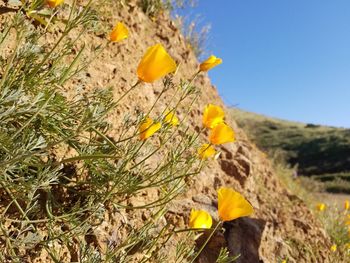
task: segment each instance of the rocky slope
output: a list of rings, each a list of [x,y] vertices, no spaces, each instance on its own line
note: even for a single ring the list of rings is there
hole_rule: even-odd
[[[243,218],[227,225],[228,233],[227,243],[230,250],[234,255],[241,254],[238,262],[278,262],[282,259],[288,258],[290,262],[330,262],[329,248],[331,244],[325,233],[315,218],[302,201],[287,191],[279,182],[269,162],[259,150],[249,141],[244,133],[237,125],[233,119],[226,120],[236,130],[237,142],[221,147],[222,154],[217,161],[210,162],[184,196],[177,200],[170,210],[180,225],[184,224],[182,217],[188,217],[191,207],[204,208],[210,210],[215,218],[216,202],[216,189],[224,185],[233,187],[244,195],[253,205],[256,212],[252,218]],[[110,25],[119,20],[125,22],[130,29],[131,35],[129,39],[123,43],[109,46],[89,69],[86,86],[114,87],[115,93],[115,99],[119,97],[136,78],[136,67],[140,58],[148,46],[158,43],[162,43],[173,57],[181,64],[176,78],[189,78],[198,69],[198,62],[194,54],[189,50],[183,37],[168,15],[164,14],[153,21],[143,14],[138,6],[131,1],[124,9],[112,11],[113,17],[109,19]],[[194,106],[190,121],[194,128],[201,128],[201,117],[204,106],[209,103],[225,106],[214,87],[207,76],[201,74],[194,83],[202,90],[200,101]],[[147,84],[140,87],[127,98],[119,112],[109,118],[115,121],[123,110],[137,108],[145,110],[152,105],[160,89],[161,83],[157,82],[151,85]],[[207,251],[201,258],[200,262],[213,262],[214,251]],[[213,240],[209,250],[215,250],[215,243],[221,242],[225,243],[224,237],[218,236]],[[95,41],[99,44],[103,39],[93,36],[85,41]],[[159,102],[159,108],[165,107]],[[127,73],[124,69],[131,69]]]
[[[249,140],[233,119],[225,120],[235,129],[237,142],[220,147],[222,152],[218,160],[209,162],[200,175],[191,182],[187,192],[177,199],[169,209],[171,216],[167,219],[174,221],[180,227],[186,226],[190,208],[205,208],[216,218],[216,190],[221,186],[230,186],[240,192],[251,202],[255,209],[255,213],[252,217],[239,219],[225,225],[226,235],[216,234],[200,258],[199,262],[213,262],[220,246],[226,244],[233,255],[242,254],[236,262],[279,262],[287,257],[289,262],[331,262],[329,248],[331,244],[329,239],[315,218],[302,201],[287,191],[280,183],[267,159]],[[95,87],[101,88],[112,87],[117,100],[136,80],[136,67],[147,47],[161,42],[171,55],[180,65],[174,81],[184,78],[188,80],[197,70],[199,64],[194,54],[189,50],[184,38],[168,15],[164,14],[153,20],[146,16],[133,0],[122,7],[116,4],[106,6],[109,15],[102,19],[111,26],[117,21],[123,21],[130,30],[130,36],[125,42],[109,45],[92,64],[83,78],[77,79],[64,88],[68,94],[73,95],[79,92],[86,92]],[[152,84],[144,84],[135,89],[108,118],[115,128],[115,132],[111,132],[108,136],[115,137],[123,115],[126,111],[147,111],[153,104],[161,89],[161,80]],[[194,129],[200,129],[203,108],[209,103],[225,106],[206,74],[200,74],[194,84],[202,90],[201,98],[194,105],[190,117],[189,122]],[[110,230],[121,219],[112,214],[107,216],[96,237],[98,244]],[[86,43],[105,44],[105,35],[93,33],[83,39]],[[154,112],[160,112],[165,106],[163,101],[159,101]],[[184,108],[180,108],[178,112],[180,118],[184,113]],[[134,202],[142,203],[147,195]],[[216,70],[225,66],[225,62],[220,66]],[[133,220],[143,221],[141,217]],[[203,141],[207,138],[203,134]],[[149,191],[148,195],[155,194]]]

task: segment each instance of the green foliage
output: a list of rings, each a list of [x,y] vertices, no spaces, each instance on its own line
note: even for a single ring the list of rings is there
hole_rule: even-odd
[[[169,10],[172,8],[171,1],[167,0],[168,1],[160,0],[140,0],[140,2],[139,3],[144,13],[151,17],[155,17],[159,15],[159,13],[165,10]]]
[[[184,8],[187,6],[191,6],[194,4],[194,0],[139,0],[139,4],[144,13],[151,17],[157,17],[161,12],[166,11],[173,11],[176,9],[180,8]]]
[[[296,123],[280,120],[242,111],[237,109],[232,109],[232,116],[246,132],[252,141],[253,141],[263,150],[269,153],[271,157],[287,162],[291,166],[297,165],[299,175],[313,176],[314,179],[324,180],[324,176],[331,177],[334,181],[342,172],[341,179],[348,180],[348,173],[350,170],[350,160],[344,156],[350,156],[350,131],[346,129],[307,124]],[[330,187],[329,191],[334,191]]]
[[[337,250],[333,254],[335,262],[343,262],[344,259],[349,257],[350,253],[350,249],[349,245],[350,243],[349,226],[347,222],[350,222],[350,215],[347,210],[340,210],[335,206],[328,206],[325,210],[321,212],[317,211],[317,215],[325,229],[330,236],[333,244],[337,246]]]
[[[238,258],[239,260],[240,255],[239,255],[235,257],[229,256],[229,250],[228,252],[227,248],[222,248],[220,251],[219,255],[216,261],[216,263],[230,263],[235,262]]]
[[[333,261],[331,262],[344,262],[344,259],[350,255],[349,244],[350,244],[349,227],[346,222],[350,220],[350,215],[348,211],[337,208],[335,205],[326,205],[326,209],[323,211],[317,211],[316,206],[319,202],[319,196],[315,196],[315,192],[322,191],[324,185],[316,181],[309,177],[303,177],[293,178],[293,169],[285,165],[276,160],[273,164],[275,172],[285,187],[293,194],[302,200],[316,216],[330,237],[333,244],[337,244],[337,251],[333,252],[331,256]],[[287,243],[292,247],[297,248],[298,251],[303,251],[310,261],[312,260],[316,261],[320,256],[320,247],[314,247],[297,239],[290,238]]]
[[[339,246],[345,245],[346,244],[350,242],[350,238],[347,232],[348,228],[345,223],[346,223],[347,219],[347,211],[341,210],[340,210],[335,206],[327,206],[327,207],[324,211],[320,212],[318,212],[318,216],[322,222],[326,230],[330,235],[335,244]]]
[[[136,257],[139,262],[164,262],[168,256],[163,250],[176,234],[174,225],[163,222],[167,207],[175,197],[182,193],[191,177],[199,173],[202,165],[197,158],[195,149],[198,143],[198,133],[190,130],[185,122],[192,105],[198,99],[199,91],[187,80],[175,85],[170,78],[164,78],[163,87],[155,103],[170,91],[173,95],[166,108],[176,111],[180,104],[187,108],[188,112],[177,127],[165,124],[157,135],[145,141],[140,141],[138,128],[145,117],[153,113],[154,104],[148,113],[135,116],[126,115],[116,137],[112,138],[108,136],[112,126],[105,117],[117,107],[120,100],[114,102],[111,89],[99,89],[92,92],[79,92],[74,96],[69,96],[63,86],[84,71],[92,59],[84,54],[87,49],[97,55],[102,47],[84,46],[78,40],[97,24],[96,11],[89,4],[83,8],[77,8],[74,2],[63,15],[63,27],[57,30],[54,42],[46,41],[50,24],[44,28],[33,26],[32,21],[20,12],[14,15],[6,25],[0,38],[0,43],[5,51],[1,53],[0,64],[1,79],[0,86],[0,162],[1,166],[0,179],[0,240],[0,262],[23,262],[27,258],[37,258],[43,250],[52,262],[64,262],[66,251],[70,252],[72,262],[129,262]],[[103,249],[96,246],[96,232],[103,223],[107,215],[125,215],[126,211],[139,217],[143,214],[148,216],[138,225],[121,221],[118,229],[105,240]],[[156,191],[158,196],[139,205],[133,204],[131,200],[143,196],[148,191]],[[188,247],[175,256],[190,258],[193,253],[193,247]],[[165,109],[156,121],[163,121]],[[134,85],[129,90],[141,87]],[[56,16],[53,12],[50,21]],[[122,228],[127,234],[122,235]]]

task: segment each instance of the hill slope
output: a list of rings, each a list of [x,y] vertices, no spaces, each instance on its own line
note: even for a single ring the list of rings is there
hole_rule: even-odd
[[[286,161],[292,165],[298,164],[298,170],[303,175],[317,175],[346,172],[350,171],[350,129],[346,129],[308,124],[286,121],[251,113],[236,109],[232,109],[232,113],[237,122],[246,132],[251,139],[262,149],[269,152],[282,154]]]
[[[291,262],[332,262],[333,257],[329,250],[331,242],[318,221],[300,198],[288,192],[278,179],[270,163],[259,150],[250,142],[245,134],[237,125],[233,117],[225,120],[236,130],[236,142],[219,147],[222,154],[217,160],[209,161],[199,175],[186,181],[186,188],[177,199],[167,206],[168,213],[161,217],[162,223],[174,225],[178,229],[188,229],[188,217],[192,208],[205,209],[211,212],[214,220],[218,220],[217,213],[217,189],[222,186],[232,187],[246,197],[254,207],[255,212],[252,217],[240,219],[225,223],[225,235],[219,230],[201,255],[199,262],[214,262],[220,247],[227,247],[231,255],[241,255],[236,262],[281,262],[284,258]],[[94,89],[103,90],[110,86],[116,102],[137,79],[136,69],[140,59],[148,47],[161,42],[180,66],[172,81],[177,82],[183,79],[189,79],[198,69],[199,64],[194,53],[190,50],[184,38],[166,13],[153,20],[143,13],[137,1],[127,1],[121,6],[111,0],[103,3],[108,11],[102,20],[111,25],[118,21],[124,21],[130,30],[130,38],[122,44],[111,44],[105,47],[87,70],[86,74],[80,75],[61,88],[69,98],[87,94]],[[113,244],[119,245],[132,226],[144,226],[150,217],[149,211],[140,209],[133,211],[129,207],[141,207],[155,198],[160,198],[165,189],[149,189],[127,199],[127,206],[113,206],[113,204],[103,204],[100,216],[86,236],[78,238],[92,251],[103,254],[103,250],[109,245],[108,241],[113,240]],[[160,115],[174,95],[167,93],[158,102],[158,95],[162,93],[163,86],[161,80],[151,84],[142,84],[128,94],[117,108],[108,114],[108,124],[110,128],[105,136],[109,142],[117,141],[127,114],[152,110],[153,115]],[[177,111],[178,118],[183,118],[190,109],[190,117],[186,124],[191,131],[201,130],[203,108],[209,103],[220,105],[227,111],[215,88],[205,74],[200,74],[193,84],[202,91],[201,98],[192,104],[179,107]],[[51,255],[46,252],[45,247],[37,246],[34,254],[31,247],[22,249],[21,253],[27,262],[54,262]],[[83,247],[68,246],[58,241],[55,245],[57,252],[64,251],[65,260],[60,262],[73,262]],[[104,35],[92,31],[89,35],[80,40],[79,44],[90,43],[103,46],[106,41]],[[72,169],[67,169],[65,178],[77,178],[82,175],[78,165]],[[55,152],[57,161],[69,157],[70,149],[64,149],[60,152]],[[45,41],[49,43],[61,32],[57,29],[53,34],[45,34]],[[39,242],[53,226],[42,224],[41,229],[43,234],[39,238]],[[65,227],[58,220],[57,227],[60,231],[67,231]],[[174,249],[175,239],[170,248],[160,248],[167,253]],[[139,244],[129,253],[137,257]],[[208,133],[200,135],[201,141],[206,142]],[[71,239],[68,243],[76,245],[78,239]],[[6,239],[1,239],[0,246],[6,246]],[[4,232],[11,230],[12,224],[3,225],[9,228]],[[140,180],[136,173],[132,180]],[[104,174],[99,169],[96,174]],[[67,200],[72,203],[79,202],[72,200]],[[165,156],[158,156],[159,160]],[[178,239],[182,239],[179,232]]]

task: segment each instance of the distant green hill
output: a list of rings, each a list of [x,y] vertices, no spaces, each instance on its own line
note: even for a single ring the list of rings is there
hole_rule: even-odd
[[[243,111],[238,109],[232,109],[232,115],[242,129],[243,128],[252,141],[261,149],[265,151],[271,156],[283,158],[286,162],[293,166],[298,164],[298,174],[310,176],[317,175],[318,179],[327,181],[335,177],[350,181],[350,129],[339,128],[293,122],[281,120]]]

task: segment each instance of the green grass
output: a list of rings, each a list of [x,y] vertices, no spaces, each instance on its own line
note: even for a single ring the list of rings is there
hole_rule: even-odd
[[[261,149],[269,154],[269,156],[282,162],[286,162],[292,167],[297,167],[299,175],[310,176],[317,180],[326,181],[328,185],[326,189],[331,192],[343,192],[350,193],[350,129],[340,128],[287,121],[247,112],[237,109],[232,109],[232,117],[236,120],[238,124],[247,134],[250,139]],[[331,185],[330,181],[333,181]]]

